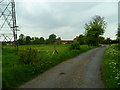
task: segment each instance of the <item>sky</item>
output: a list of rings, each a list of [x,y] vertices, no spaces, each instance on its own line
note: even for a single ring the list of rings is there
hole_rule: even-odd
[[[19,31],[18,35],[22,33],[22,34],[33,37],[41,37],[48,38],[50,34],[54,33],[55,35],[56,33],[57,37],[61,37],[62,40],[71,40],[77,36],[85,33],[85,29],[84,28],[85,24],[89,22],[95,15],[99,15],[102,17],[104,17],[104,19],[107,23],[107,27],[103,36],[107,38],[116,39],[117,28],[118,24],[118,2],[107,2],[109,0],[107,0],[104,2],[89,2],[89,0],[86,0],[86,2],[67,2],[69,1],[63,2],[44,2],[36,1],[38,2],[29,1],[25,0],[27,1],[20,2],[16,2],[16,9],[17,23],[19,27],[20,31]]]

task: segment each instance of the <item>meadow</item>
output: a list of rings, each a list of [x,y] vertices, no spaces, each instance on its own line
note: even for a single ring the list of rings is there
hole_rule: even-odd
[[[112,45],[109,45],[111,46],[107,47],[103,57],[103,63],[102,68],[104,80],[106,88],[120,88],[120,50],[118,50],[118,45],[116,44]]]
[[[16,54],[13,48],[13,46],[4,46],[2,49],[2,76],[3,74],[2,80],[3,88],[14,88],[18,87],[28,81],[32,79],[42,73],[54,66],[58,64],[63,61],[67,60],[76,56],[83,52],[84,52],[96,47],[91,47],[86,45],[82,45],[80,46],[80,50],[70,50],[69,48],[70,44],[66,44],[64,45],[55,45],[56,49],[58,52],[59,53],[52,54],[54,50],[54,45],[27,45],[19,46],[18,54]],[[37,62],[31,64],[25,64],[21,63],[20,59],[21,54],[25,52],[26,49],[27,51],[29,47],[30,48],[34,49],[38,51],[38,58]],[[23,56],[23,61],[26,57]],[[30,55],[26,56],[29,57],[30,57]]]

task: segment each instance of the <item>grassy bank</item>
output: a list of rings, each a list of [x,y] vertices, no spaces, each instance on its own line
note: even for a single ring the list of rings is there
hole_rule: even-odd
[[[115,45],[111,45],[108,47],[107,48],[104,54],[103,61],[102,71],[103,71],[104,80],[106,88],[120,88],[120,51],[118,49],[118,45],[117,44]]]
[[[86,45],[81,45],[81,49],[79,50],[70,50],[67,48],[71,45],[56,45],[56,48],[58,52],[58,54],[56,54],[52,55],[53,49],[54,51],[54,46],[52,45],[30,45],[28,46],[19,46],[19,48],[18,55],[15,54],[13,48],[14,47],[8,46],[4,47],[2,51],[2,57],[3,73],[2,71],[3,75],[2,79],[3,84],[3,88],[9,88],[18,87],[28,81],[40,74],[44,72],[50,68],[58,64],[63,61],[73,57],[81,53],[91,49],[95,47],[89,47]],[[25,50],[23,49],[27,49],[29,47],[30,49],[30,47],[35,49],[39,51],[38,55],[40,59],[39,60],[37,63],[31,64],[21,64],[19,61],[20,54]]]

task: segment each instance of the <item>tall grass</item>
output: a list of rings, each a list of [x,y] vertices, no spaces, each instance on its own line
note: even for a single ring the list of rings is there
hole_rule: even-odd
[[[116,44],[117,45],[112,45],[108,47],[107,48],[104,54],[103,60],[103,64],[102,68],[105,84],[105,86],[108,88],[120,88],[120,51],[118,49],[118,45]]]
[[[13,47],[4,47],[2,55],[3,57],[3,79],[2,77],[3,81],[2,80],[3,84],[3,88],[11,88],[18,87],[28,81],[40,74],[44,72],[50,68],[60,63],[61,62],[73,57],[81,53],[93,48],[94,47],[89,47],[85,45],[82,45],[80,50],[70,50],[67,48],[71,45],[56,45],[56,49],[58,50],[58,54],[56,54],[52,55],[53,49],[54,51],[54,46],[52,45],[30,45],[28,46],[20,46],[19,48],[18,55],[15,54],[12,48]],[[19,57],[21,54],[19,53],[21,53],[27,48],[31,48],[35,49],[39,51],[38,55],[40,59],[39,60],[37,63],[29,64],[23,64],[19,62]],[[23,58],[24,60],[24,57]]]

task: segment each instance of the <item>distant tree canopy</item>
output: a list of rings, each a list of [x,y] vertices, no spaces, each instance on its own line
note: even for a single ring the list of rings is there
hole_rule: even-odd
[[[36,44],[34,45],[41,44],[55,44],[55,42],[57,42],[61,41],[61,38],[60,37],[56,38],[57,36],[54,34],[49,35],[49,38],[45,40],[43,37],[38,38],[40,37],[35,37],[25,36],[22,34],[20,34],[18,41],[19,44],[21,45],[25,45]]]
[[[56,40],[56,43],[59,44],[60,44],[61,38],[59,36]]]
[[[18,42],[20,45],[24,45],[25,43],[25,36],[22,34],[20,34]]]
[[[80,34],[77,40],[81,45],[84,44],[86,44],[86,39],[85,35]]]
[[[105,38],[101,36],[100,35],[98,41],[99,39],[99,43],[101,43],[101,44],[105,42]]]
[[[97,46],[99,43],[99,39],[100,35],[103,35],[106,27],[106,22],[104,21],[104,17],[98,16],[97,15],[94,17],[93,18],[89,23],[85,24],[85,31],[86,29],[85,33],[87,40],[88,45],[95,46]]]
[[[26,36],[25,41],[26,39],[25,44],[27,44],[27,45],[31,44],[31,37],[30,36]]]
[[[59,37],[55,40],[60,41],[61,41],[61,38]]]
[[[20,34],[19,38],[20,40],[24,40],[25,36],[22,34]]]
[[[111,40],[112,41],[110,38],[106,38],[105,42],[107,43],[105,44],[110,44]]]
[[[40,44],[44,44],[45,43],[45,39],[42,37],[40,37],[39,42],[40,40]]]
[[[49,37],[50,44],[54,44],[56,40],[56,35],[55,34],[51,34]]]
[[[37,37],[33,37],[32,39],[32,43],[35,44],[40,44],[40,39]]]

